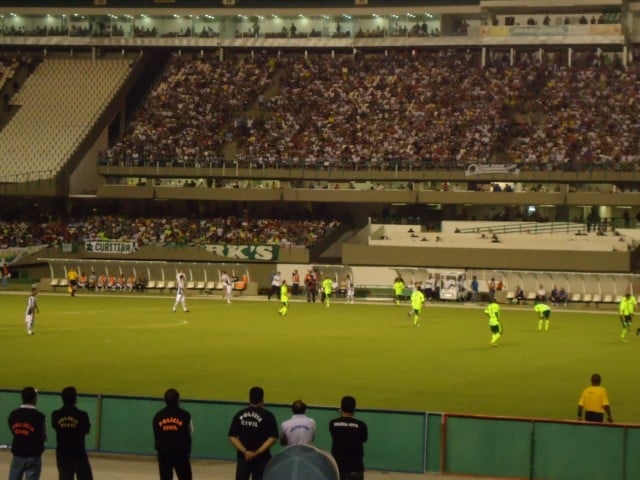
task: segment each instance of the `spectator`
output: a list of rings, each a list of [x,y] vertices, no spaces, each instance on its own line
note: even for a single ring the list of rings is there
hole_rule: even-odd
[[[280,441],[281,445],[286,446],[308,444],[312,444],[315,438],[316,430],[316,421],[306,415],[306,404],[301,400],[295,400],[292,405],[293,416],[289,419],[283,422],[281,426]]]
[[[564,288],[565,287],[560,287],[558,291],[558,305],[566,305],[568,300],[567,294]]]
[[[477,276],[474,275],[472,278],[471,285],[471,290],[470,301],[473,303],[477,302],[479,295],[479,283],[477,279]]]
[[[546,292],[543,285],[541,283],[536,293],[536,300],[539,302],[545,302],[546,300]]]
[[[517,285],[516,288],[514,296],[514,303],[519,304],[524,304],[526,299],[526,295],[521,286]]]
[[[487,287],[489,295],[489,303],[492,303],[495,298],[495,295],[497,287],[496,283],[494,278],[492,277],[487,283]]]
[[[559,291],[555,285],[554,285],[551,292],[550,291],[549,299],[552,303],[552,306],[557,306],[559,303]]]
[[[339,480],[339,474],[337,466],[334,459],[328,453],[309,445],[295,445],[283,450],[273,457],[269,463],[264,473],[264,480]]]

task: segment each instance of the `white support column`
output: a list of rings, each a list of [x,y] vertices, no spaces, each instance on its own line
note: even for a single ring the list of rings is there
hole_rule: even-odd
[[[482,68],[486,67],[487,50],[486,47],[482,47],[481,52],[481,66]]]

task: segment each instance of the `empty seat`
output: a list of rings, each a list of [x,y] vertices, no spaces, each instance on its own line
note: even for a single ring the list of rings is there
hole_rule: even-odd
[[[159,289],[164,289],[166,285],[166,282],[164,281],[158,281],[156,284],[156,288]]]
[[[195,288],[201,290],[203,290],[205,287],[205,282],[201,281],[197,282],[196,283]]]
[[[168,281],[166,284],[166,288],[171,289],[175,289],[176,287],[176,282],[174,281]]]
[[[573,293],[575,294],[571,294],[570,301],[574,302],[578,302],[581,301],[581,295],[578,293]]]
[[[582,301],[586,303],[590,303],[591,302],[593,298],[592,294],[587,294],[589,293],[585,294],[584,294],[582,298]]]
[[[186,288],[189,289],[194,289],[195,287],[195,282],[191,281],[189,281],[188,283],[187,281]]]
[[[147,288],[153,289],[156,288],[156,281],[150,280],[152,281],[148,281],[147,286]]]
[[[536,299],[537,297],[537,293],[533,291],[531,291],[527,293],[526,298],[527,300],[532,301]]]
[[[606,303],[612,303],[614,299],[613,295],[609,294],[605,294],[603,297],[603,302]]]
[[[594,294],[592,300],[595,303],[601,303],[602,301],[602,296],[599,294]]]
[[[206,283],[206,289],[209,290],[214,290],[215,288],[215,282],[211,281],[210,281]]]

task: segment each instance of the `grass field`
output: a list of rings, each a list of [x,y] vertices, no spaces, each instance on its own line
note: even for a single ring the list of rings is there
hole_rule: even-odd
[[[346,305],[335,299],[330,309],[317,304],[291,303],[288,317],[278,316],[279,301],[237,301],[228,306],[217,297],[188,297],[189,313],[170,311],[174,298],[133,295],[39,295],[40,312],[33,337],[25,335],[24,312],[28,294],[2,295],[0,363],[5,366],[0,387],[18,389],[29,383],[43,390],[57,391],[72,383],[83,393],[160,396],[169,385],[178,388],[185,398],[245,401],[248,388],[256,383],[265,387],[267,403],[289,403],[298,396],[313,405],[336,406],[343,394],[353,394],[361,408],[417,410],[566,419],[574,419],[577,400],[593,372],[600,372],[610,396],[615,421],[637,423],[640,418],[636,372],[640,350],[640,337],[632,336],[629,344],[619,342],[619,319],[615,312],[582,312],[553,310],[550,332],[537,332],[537,318],[531,307],[503,310],[504,336],[498,349],[489,347],[490,334],[483,306],[426,306],[420,328],[413,327],[407,316],[408,305],[397,307],[387,304]]]

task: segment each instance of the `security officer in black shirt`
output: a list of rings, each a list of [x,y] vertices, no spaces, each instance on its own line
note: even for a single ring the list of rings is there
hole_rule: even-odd
[[[366,423],[360,420],[353,418],[355,412],[356,402],[355,398],[351,396],[344,396],[341,402],[341,416],[330,421],[329,426],[330,433],[333,441],[331,452],[338,466],[340,474],[340,480],[362,480],[364,477],[364,462],[363,464],[364,450],[363,445],[368,439],[368,431]]]
[[[19,408],[12,411],[8,418],[8,424],[13,436],[11,447],[13,457],[11,462],[9,476],[9,480],[21,479],[25,476],[31,479],[39,479],[42,465],[41,457],[44,450],[44,444],[47,438],[46,431],[46,416],[36,409],[37,397],[37,391],[32,387],[26,387],[21,391],[22,404]]]
[[[172,480],[174,469],[179,480],[192,480],[192,473],[190,461],[192,424],[190,413],[179,407],[179,392],[172,388],[165,391],[164,398],[166,406],[155,415],[153,421],[153,428],[159,468],[160,480]]]
[[[264,390],[257,386],[251,388],[249,394],[250,405],[236,413],[231,423],[228,435],[229,441],[237,450],[237,457],[236,480],[262,480],[264,470],[271,456],[270,449],[276,442],[279,436],[277,423],[274,414],[263,408],[264,402]]]
[[[78,480],[93,480],[92,472],[85,446],[85,437],[90,431],[90,423],[88,415],[85,411],[80,410],[76,407],[77,399],[76,387],[70,386],[63,389],[61,393],[63,408],[52,412],[51,416],[52,426],[56,433],[57,440],[56,455],[57,466],[59,474],[59,480],[73,480],[75,475]]]

